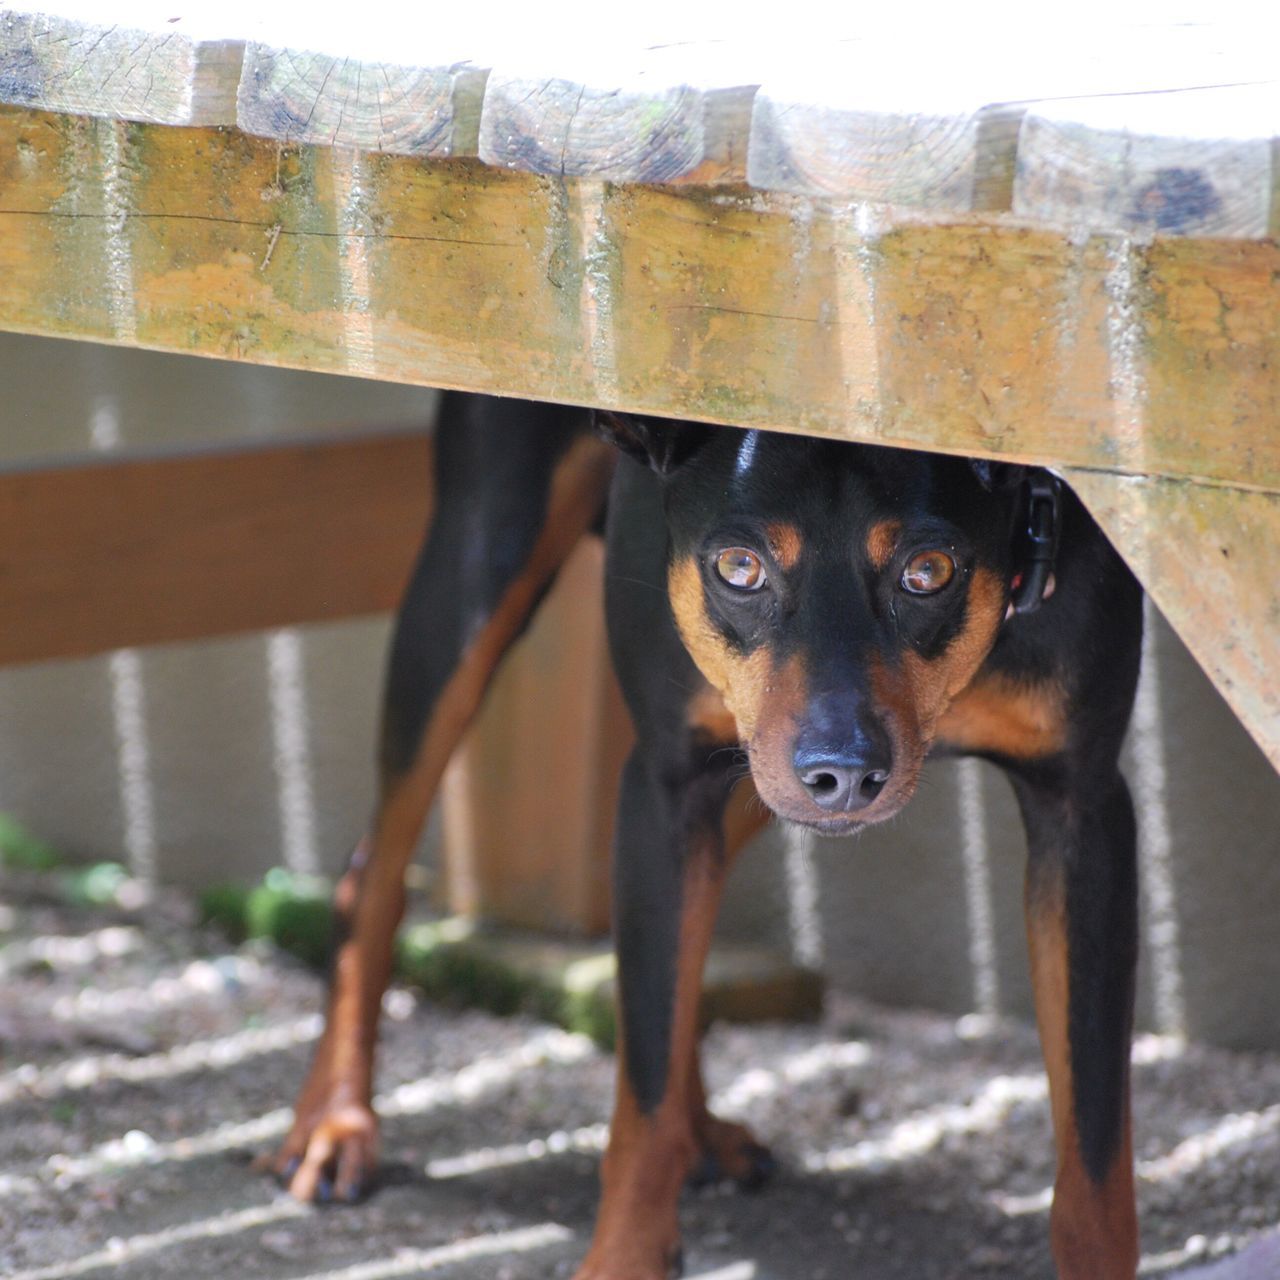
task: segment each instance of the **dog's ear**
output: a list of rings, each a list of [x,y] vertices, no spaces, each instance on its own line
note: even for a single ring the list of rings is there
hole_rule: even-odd
[[[714,429],[704,424],[597,410],[594,416],[597,432],[626,453],[649,466],[660,475],[666,476],[687,461],[709,438]]]
[[[1020,464],[1009,464],[986,459],[970,458],[970,466],[983,488],[990,492],[1007,492],[1017,487],[1026,477],[1029,468]]]

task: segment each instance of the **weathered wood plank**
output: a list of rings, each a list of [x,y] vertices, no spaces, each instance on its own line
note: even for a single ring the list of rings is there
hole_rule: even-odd
[[[771,191],[897,204],[941,214],[1010,210],[1033,226],[1259,237],[1276,225],[1272,168],[1264,158],[1277,135],[1274,68],[1266,23],[1192,8],[1165,22],[1119,15],[1100,38],[1093,23],[1068,24],[1046,41],[1042,23],[1012,14],[983,23],[966,14],[932,20],[928,42],[917,39],[915,14],[899,12],[765,26],[725,7],[630,12],[590,41],[572,38],[596,16],[585,2],[560,9],[558,23],[492,22],[469,12],[374,14],[354,25],[343,11],[247,9],[196,3],[178,16],[151,0],[46,0],[43,12],[0,14],[0,101],[122,120],[238,124],[249,133],[284,141],[429,157],[480,155],[496,166],[519,171],[630,182],[741,182]],[[1206,105],[1227,122],[1206,133]]]
[[[1014,215],[1041,225],[1060,226],[1075,231],[1128,230],[1136,234],[1263,239],[1275,224],[1276,177],[1273,171],[1273,140],[1280,135],[1280,81],[1268,84],[1203,89],[1149,96],[1136,95],[1043,104],[1028,112],[1022,127],[1013,200]]]
[[[364,62],[341,55],[279,48],[254,42],[247,45],[238,99],[238,124],[245,132],[291,143],[302,142],[433,158],[476,155],[481,104],[487,71],[470,65],[408,66],[385,62]]]
[[[488,164],[539,174],[649,183],[742,183],[745,179],[751,108],[761,61],[747,49],[726,49],[720,42],[685,40],[677,44],[643,48],[596,50],[587,61],[564,54],[544,61],[556,74],[498,64],[490,77],[484,98],[479,154]]]
[[[1274,286],[1280,255],[1274,243],[1170,240],[1150,244],[1031,231],[978,217],[943,224],[876,222],[865,210],[758,193],[630,187],[504,173],[465,161],[425,166],[410,159],[277,144],[234,133],[87,122],[10,110],[0,113],[0,326],[416,382],[1008,458],[1280,489],[1280,327]]]
[[[0,664],[93,654],[107,650],[384,611],[397,604],[425,524],[430,498],[429,440],[403,435],[190,457],[96,462],[44,471],[0,473]]]
[[[1259,34],[1228,23],[1135,23],[1122,18],[1101,37],[1093,25],[1065,25],[1048,40],[1040,22],[974,23],[968,17],[934,27],[926,44],[905,37],[902,18],[872,23],[854,39],[824,39],[802,60],[774,59],[755,99],[747,178],[760,189],[905,205],[937,213],[1016,210],[1028,225],[1060,226],[1062,209],[1043,209],[1026,194],[1054,181],[1064,163],[1043,136],[1045,121],[1073,118],[1074,103],[1041,99],[1085,99],[1079,110],[1113,126],[1129,112],[1176,157],[1191,152],[1204,159],[1205,108],[1233,119],[1219,136],[1249,144],[1250,162],[1242,164],[1224,146],[1219,180],[1230,185],[1236,204],[1267,198],[1270,177],[1251,162],[1254,149],[1267,147],[1275,132],[1274,91],[1251,84],[1275,76],[1257,44]],[[1092,216],[1072,223],[1087,230],[1128,231],[1131,204],[1106,204],[1101,189],[1126,180],[1115,175],[1117,156],[1100,148],[1095,156],[1081,158],[1075,191]],[[1202,85],[1247,85],[1250,89],[1223,89],[1183,101],[1176,91]],[[1197,224],[1164,219],[1164,234],[1196,234]],[[1037,124],[1029,141],[1023,119],[1029,109]],[[1015,164],[1024,195],[1014,200]]]
[[[563,78],[533,81],[521,76],[494,75],[488,87],[481,124],[480,156],[490,164],[532,173],[667,183],[698,167],[704,152],[702,98],[687,86],[672,86],[649,93],[624,93],[612,88],[598,89]]]
[[[756,188],[960,213],[1008,208],[1017,134],[1023,108],[1016,104],[986,104],[975,84],[954,85],[937,69],[928,90],[914,99],[915,79],[905,83],[888,47],[854,40],[833,55],[829,47],[819,55],[824,69],[813,81],[798,73],[766,82],[754,98],[747,180]],[[838,77],[830,65],[836,56],[846,60],[846,76]]]
[[[1280,770],[1280,577],[1275,566],[1280,539],[1280,494],[1252,492],[1144,477],[1124,477],[1068,469],[1064,474],[1126,559],[1152,597],[1275,767]]]
[[[184,125],[209,125],[233,123],[244,40],[211,38],[178,16],[147,21],[111,20],[98,5],[99,17],[6,11],[0,14],[0,101],[114,119]]]

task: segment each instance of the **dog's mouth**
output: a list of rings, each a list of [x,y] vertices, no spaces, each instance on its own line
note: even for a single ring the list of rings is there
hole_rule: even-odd
[[[789,823],[828,838],[834,838],[856,835],[875,823],[875,819],[804,819],[778,814]]]
[[[794,803],[775,803],[757,781],[757,792],[762,800],[779,818],[822,835],[836,837],[854,834],[896,816],[909,801],[914,791],[912,786],[905,795],[883,796],[872,805],[855,813],[822,814],[812,805],[804,806]]]

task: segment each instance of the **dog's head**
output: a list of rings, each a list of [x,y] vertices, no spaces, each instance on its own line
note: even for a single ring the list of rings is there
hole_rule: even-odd
[[[694,661],[734,715],[759,794],[778,815],[835,835],[893,815],[911,798],[941,715],[986,659],[1008,607],[1014,491],[1010,474],[954,458],[802,437],[602,414],[600,428],[626,451],[646,461],[662,477],[669,534],[668,593],[680,634]]]

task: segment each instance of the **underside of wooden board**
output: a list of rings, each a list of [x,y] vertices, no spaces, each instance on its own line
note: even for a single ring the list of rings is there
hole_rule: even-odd
[[[424,436],[390,436],[351,441],[162,459],[101,461],[40,471],[0,473],[0,664],[79,656],[115,649],[386,611],[397,603],[426,522],[431,495],[430,443]]]

